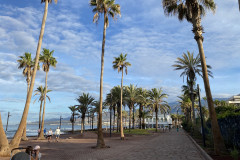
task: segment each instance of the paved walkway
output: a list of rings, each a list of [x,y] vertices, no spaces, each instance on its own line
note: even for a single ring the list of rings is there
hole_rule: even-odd
[[[37,144],[41,145],[41,151],[43,155],[42,159],[45,160],[136,160],[134,159],[141,160],[204,160],[200,153],[192,142],[182,130],[178,132],[174,129],[172,129],[171,132],[160,133],[156,135],[150,136],[141,136],[127,137],[125,141],[121,141],[119,137],[105,138],[105,143],[111,147],[106,149],[92,149],[91,147],[96,145],[96,139],[92,137],[77,139],[64,139],[59,142],[53,142],[49,143],[41,141],[41,142],[34,140],[28,143],[33,146]],[[27,144],[25,141],[23,145]]]

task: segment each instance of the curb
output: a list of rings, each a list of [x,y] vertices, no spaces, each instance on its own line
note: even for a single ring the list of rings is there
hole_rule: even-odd
[[[185,129],[184,131],[185,133],[188,137],[194,144],[197,148],[202,156],[207,160],[214,160],[200,147],[190,135],[187,134],[189,133],[186,133]]]

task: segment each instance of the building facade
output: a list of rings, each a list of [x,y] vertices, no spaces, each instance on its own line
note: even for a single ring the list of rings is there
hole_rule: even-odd
[[[171,127],[172,123],[172,120],[171,115],[165,114],[166,115],[162,114],[158,114],[158,119],[157,117],[158,123],[158,128],[168,127],[170,125]],[[154,113],[151,117],[149,116],[151,118],[146,118],[145,120],[145,124],[146,128],[156,128],[156,116]]]
[[[238,95],[230,97],[226,102],[230,104],[235,104],[240,106],[240,94],[238,94]]]

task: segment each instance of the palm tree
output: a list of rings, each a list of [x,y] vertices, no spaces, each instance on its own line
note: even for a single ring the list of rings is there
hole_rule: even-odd
[[[21,69],[23,69],[23,75],[27,77],[26,79],[27,83],[27,93],[28,93],[30,85],[31,78],[33,71],[34,63],[31,56],[31,53],[25,52],[24,56],[19,56],[20,59],[16,61],[20,64],[19,65],[18,68]],[[22,140],[26,141],[27,140],[28,140],[26,136],[26,126],[25,126],[23,131]]]
[[[115,0],[91,0],[90,3],[90,4],[93,8],[94,6],[93,11],[95,14],[93,18],[93,22],[96,23],[98,22],[100,14],[104,14],[104,22],[103,35],[102,46],[101,65],[100,86],[100,106],[99,110],[98,129],[98,134],[97,147],[99,148],[103,148],[105,147],[105,143],[103,138],[102,127],[102,112],[103,94],[103,80],[104,62],[104,56],[105,44],[106,34],[106,30],[109,24],[108,16],[110,16],[114,19],[116,16],[117,15],[121,15],[120,10],[120,6],[119,4],[115,4]]]
[[[89,105],[92,104],[93,100],[94,102],[94,98],[93,97],[88,94],[90,93],[84,94],[86,93],[82,93],[81,97],[80,95],[79,98],[75,99],[81,104],[79,105],[75,105],[78,106],[78,110],[81,114],[82,121],[81,122],[81,133],[83,133],[83,131],[85,128],[85,115],[89,108]]]
[[[120,128],[121,136],[121,140],[124,140],[124,136],[122,122],[122,103],[123,87],[123,72],[124,74],[123,70],[125,69],[126,76],[127,74],[127,67],[132,65],[130,63],[125,60],[127,60],[126,56],[127,58],[127,54],[123,55],[122,52],[119,57],[114,57],[115,60],[113,62],[113,69],[117,70],[115,69],[117,69],[119,73],[120,71],[122,72],[121,87],[121,95],[120,110]]]
[[[39,130],[41,126],[41,119],[42,105],[43,100],[44,102],[44,98],[45,86],[43,89],[43,86],[39,86],[35,91],[34,97],[35,95],[39,95],[39,98],[37,98],[34,100],[34,104],[37,99],[38,99],[39,102],[40,100],[40,104],[39,119]],[[51,102],[50,98],[47,94],[46,97],[48,98],[49,102]],[[51,92],[53,90],[47,90],[47,93]]]
[[[193,25],[193,29],[192,30],[194,34],[194,37],[197,42],[199,50],[201,62],[204,83],[206,95],[208,103],[209,110],[212,127],[213,138],[214,144],[214,150],[216,154],[219,154],[226,151],[226,147],[225,147],[224,143],[217,120],[216,114],[214,106],[210,87],[206,62],[205,56],[203,48],[203,38],[202,34],[203,32],[203,28],[201,25],[201,17],[205,15],[205,9],[210,10],[214,12],[216,8],[216,6],[213,0],[200,0],[202,1],[194,0],[187,0],[183,1],[179,0],[162,0],[163,4],[164,11],[166,15],[178,15],[178,19],[181,21],[185,19]]]
[[[26,127],[26,122],[28,114],[30,104],[33,90],[35,81],[36,73],[38,65],[40,53],[42,42],[45,26],[47,16],[48,8],[48,3],[50,3],[53,1],[51,0],[41,0],[41,4],[45,2],[45,8],[42,23],[39,39],[36,54],[35,59],[35,63],[33,73],[31,80],[30,86],[26,101],[23,114],[18,128],[13,138],[10,143],[11,144],[6,145],[5,140],[4,141],[0,141],[0,156],[6,155],[10,155],[10,152],[12,148],[15,148],[19,146],[20,142],[24,127]],[[7,139],[4,134],[0,134],[0,139]],[[55,1],[56,4],[57,2],[57,0],[53,0]],[[0,131],[0,132],[1,133],[3,131]],[[1,126],[0,128],[1,129]]]
[[[146,89],[138,88],[137,91],[140,98],[138,100],[139,110],[140,126],[141,129],[146,127],[143,126],[144,122],[144,116],[143,118],[144,114],[143,116],[144,112],[144,107],[145,107],[149,104],[148,97],[148,91]]]
[[[45,111],[46,101],[47,87],[47,83],[48,73],[50,69],[50,66],[56,67],[57,61],[53,56],[54,50],[51,51],[48,49],[43,48],[42,55],[40,55],[39,61],[43,63],[42,66],[44,72],[46,72],[45,83],[45,88],[44,99],[43,112],[41,128],[39,136],[38,140],[39,139],[45,139],[43,131],[44,129],[44,125]]]
[[[27,77],[26,79],[27,83],[27,93],[29,90],[31,78],[33,71],[34,65],[34,61],[32,60],[31,53],[25,52],[24,56],[19,56],[20,59],[16,61],[20,64],[19,65],[18,68],[21,69],[23,69],[23,75]]]
[[[181,100],[177,101],[180,103],[181,110],[185,115],[187,123],[188,122],[190,121],[191,117],[191,101],[188,95],[184,95],[177,97]]]
[[[175,70],[183,70],[183,71],[180,76],[184,78],[185,75],[187,78],[187,83],[189,84],[190,88],[190,95],[192,103],[193,119],[192,118],[194,125],[195,123],[195,118],[194,101],[194,94],[193,90],[194,84],[196,80],[196,74],[202,76],[202,72],[200,56],[199,54],[195,57],[194,58],[194,54],[187,51],[187,55],[186,53],[183,53],[182,58],[178,57],[176,62],[177,63],[172,66],[175,67]],[[208,71],[208,75],[212,77],[212,73],[209,69]],[[211,66],[207,65],[207,68],[210,69],[211,69]]]
[[[113,104],[114,108],[113,106],[114,114],[114,125],[115,123],[115,110],[117,110],[117,133],[120,129],[119,125],[120,123],[120,116],[121,100],[121,87],[119,86],[115,86],[111,89],[112,97],[113,95],[113,100],[114,106]],[[124,96],[124,94],[122,95]],[[124,99],[124,97],[122,98]],[[124,101],[123,102],[124,104]]]
[[[70,109],[72,113],[71,114],[70,122],[72,123],[72,133],[74,133],[74,124],[76,120],[75,117],[77,115],[79,115],[79,113],[75,113],[78,111],[78,107],[76,106],[69,106],[68,108]]]
[[[131,121],[132,109],[134,109],[134,105],[137,103],[140,98],[140,96],[138,94],[137,87],[132,84],[129,85],[131,86],[126,86],[126,100],[128,104],[129,110],[129,133],[130,131],[131,125]],[[134,124],[135,122],[134,115],[133,116],[133,130],[134,128]],[[132,113],[134,114],[134,112]]]
[[[151,101],[151,105],[154,111],[155,111],[156,121],[156,131],[157,133],[158,123],[158,114],[160,107],[163,108],[165,108],[167,105],[165,101],[163,101],[163,98],[167,98],[167,94],[162,93],[162,89],[152,88],[154,89],[152,89],[148,92],[150,101]]]

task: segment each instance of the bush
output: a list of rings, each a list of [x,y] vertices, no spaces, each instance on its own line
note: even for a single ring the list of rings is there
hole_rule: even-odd
[[[234,147],[234,151],[233,149],[230,154],[231,154],[231,156],[235,159],[233,160],[238,160],[239,154],[238,150]]]

